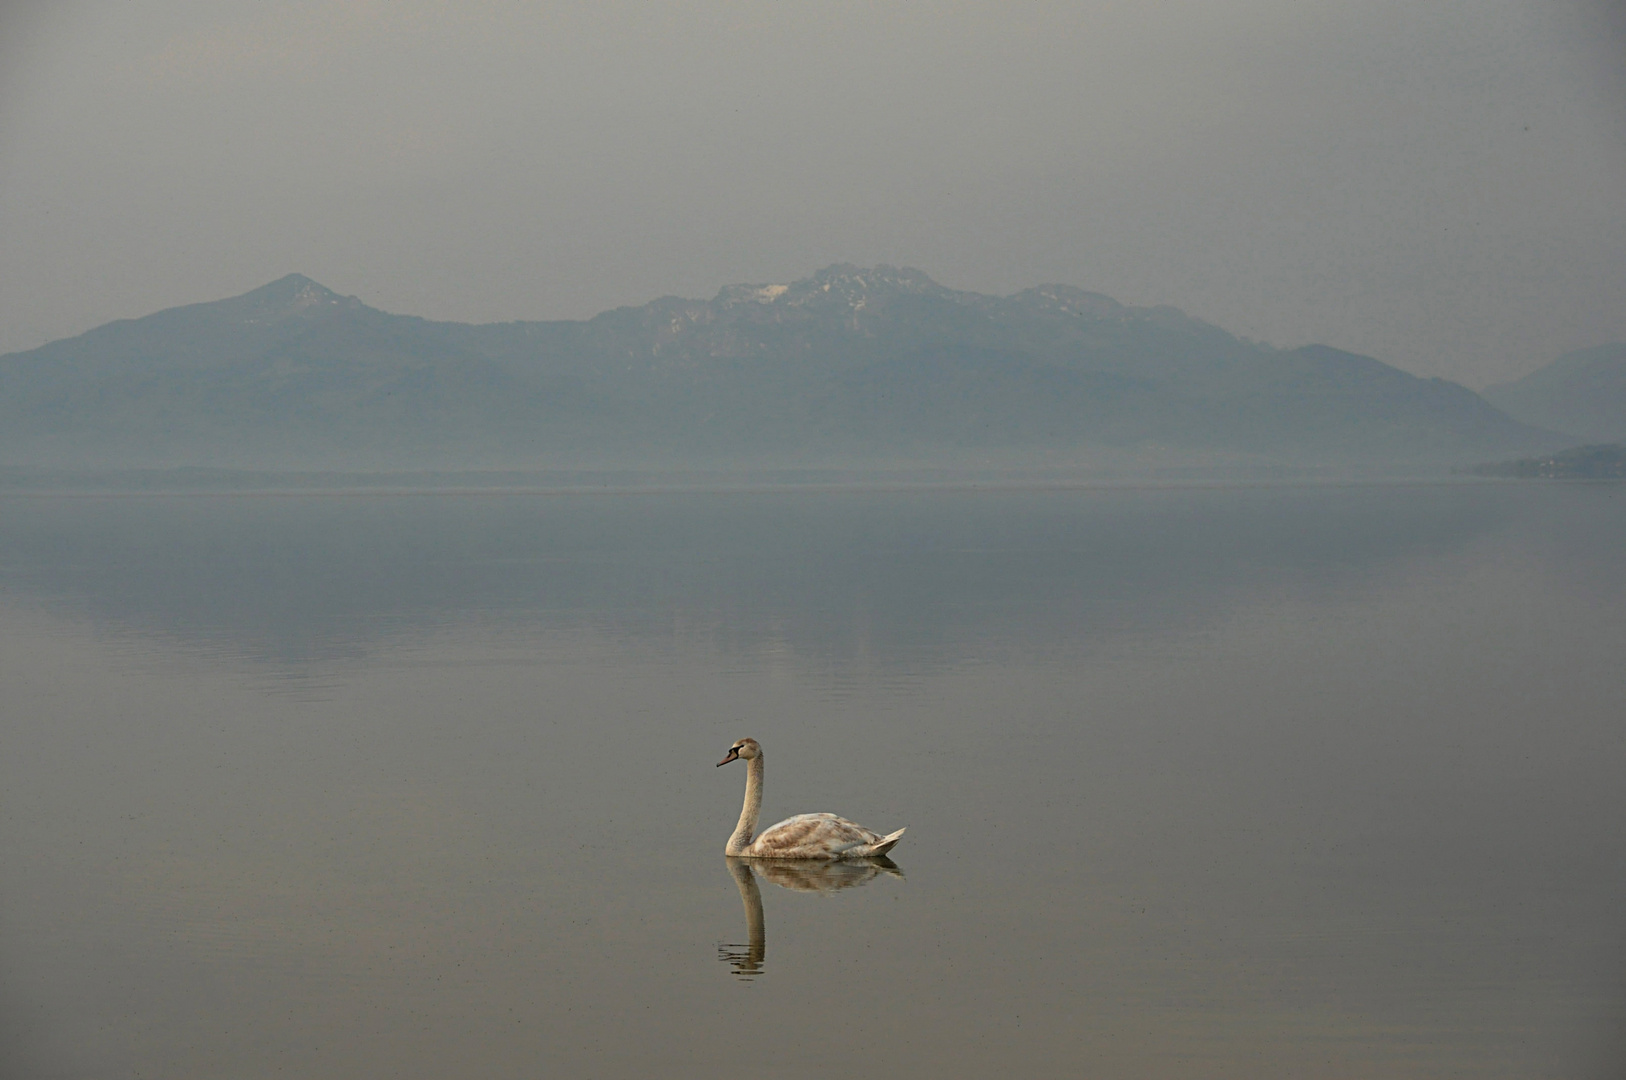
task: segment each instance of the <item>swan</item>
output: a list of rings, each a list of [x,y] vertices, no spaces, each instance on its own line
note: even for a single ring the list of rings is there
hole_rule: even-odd
[[[883,836],[855,823],[830,813],[815,813],[796,815],[770,827],[753,839],[761,807],[764,769],[763,752],[755,739],[745,738],[734,743],[718,767],[739,759],[747,760],[748,768],[744,805],[736,828],[725,845],[725,855],[753,858],[793,859],[857,859],[883,855],[897,843],[905,829]]]

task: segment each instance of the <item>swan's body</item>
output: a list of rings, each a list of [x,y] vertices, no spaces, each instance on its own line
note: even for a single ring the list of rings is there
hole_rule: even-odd
[[[743,739],[733,745],[721,765],[743,758],[748,765],[745,801],[737,827],[725,846],[725,855],[755,858],[835,860],[882,856],[894,846],[905,830],[901,829],[885,836],[831,813],[800,814],[782,821],[755,835],[755,831],[761,808],[764,768],[761,748],[754,739]]]

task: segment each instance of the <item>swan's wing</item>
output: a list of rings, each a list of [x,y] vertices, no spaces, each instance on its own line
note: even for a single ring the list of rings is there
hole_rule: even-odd
[[[751,856],[769,858],[815,858],[834,859],[882,840],[881,835],[829,812],[797,815],[771,826],[751,843],[748,852]]]

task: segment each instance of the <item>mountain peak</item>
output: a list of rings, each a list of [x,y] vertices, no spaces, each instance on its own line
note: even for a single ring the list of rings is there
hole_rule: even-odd
[[[880,264],[870,269],[843,262],[827,266],[808,277],[789,284],[739,284],[722,287],[714,302],[726,306],[749,304],[825,308],[833,302],[838,306],[862,309],[871,301],[898,295],[945,295],[950,292],[920,270]]]
[[[306,322],[327,312],[364,310],[364,305],[354,297],[346,297],[301,274],[294,272],[231,300],[220,301],[222,314],[231,313],[228,317],[242,319],[251,324],[266,324],[290,319],[300,322]]]
[[[328,304],[337,304],[347,299],[302,274],[292,273],[245,294],[240,298],[270,307],[283,307],[299,309]]]
[[[790,286],[782,284],[737,284],[724,286],[717,295],[717,302],[725,305],[743,303],[752,303],[771,304],[790,290]]]
[[[828,266],[816,272],[809,281],[822,289],[832,291],[838,288],[845,291],[893,290],[921,294],[945,291],[942,287],[923,271],[909,267],[896,267],[881,263],[872,268],[863,268],[852,264],[842,263]]]
[[[1047,284],[1026,289],[1014,295],[1012,299],[1037,309],[1069,315],[1083,315],[1100,318],[1123,315],[1127,310],[1124,305],[1104,294],[1090,292],[1065,284]]]

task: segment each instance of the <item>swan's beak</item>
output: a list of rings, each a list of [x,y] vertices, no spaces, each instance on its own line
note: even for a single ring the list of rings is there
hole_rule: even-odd
[[[738,759],[738,750],[731,748],[726,757],[716,765],[719,767],[735,760]]]

